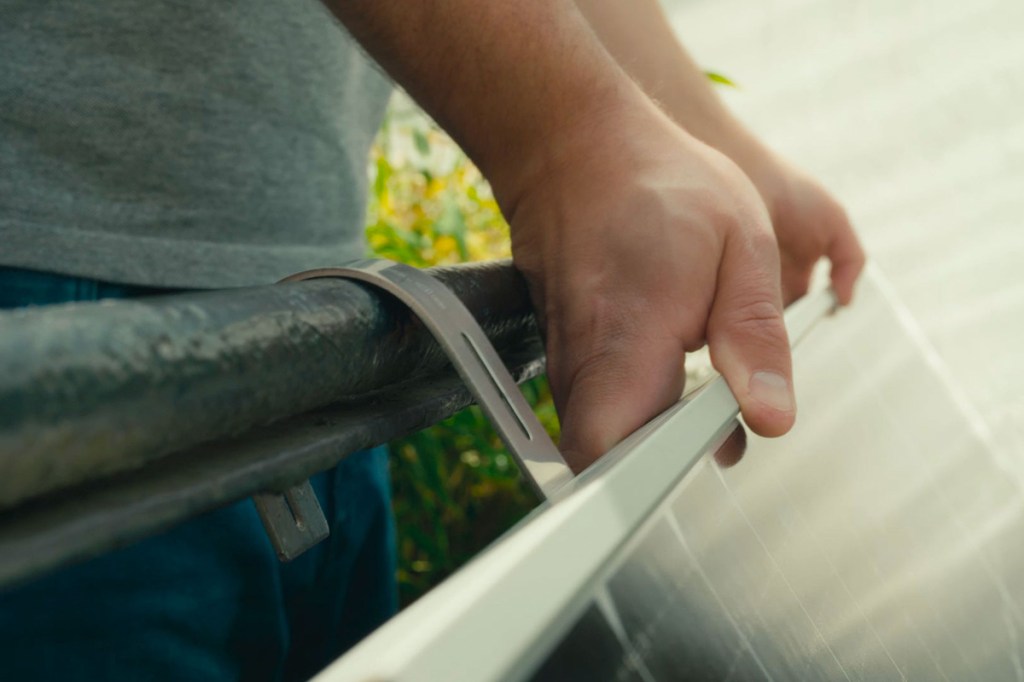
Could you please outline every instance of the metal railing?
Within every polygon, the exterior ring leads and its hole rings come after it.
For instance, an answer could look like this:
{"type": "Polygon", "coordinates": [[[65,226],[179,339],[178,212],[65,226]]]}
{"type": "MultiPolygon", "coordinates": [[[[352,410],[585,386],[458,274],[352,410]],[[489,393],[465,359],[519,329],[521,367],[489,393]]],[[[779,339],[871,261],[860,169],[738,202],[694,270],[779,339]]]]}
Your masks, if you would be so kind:
{"type": "MultiPolygon", "coordinates": [[[[0,586],[115,548],[210,510],[261,492],[284,490],[335,464],[347,454],[419,430],[467,406],[471,397],[422,323],[389,296],[351,281],[322,279],[243,289],[16,310],[0,313],[0,586]]],[[[428,271],[458,296],[481,325],[518,382],[537,375],[543,370],[543,354],[525,284],[508,261],[428,271]]]]}

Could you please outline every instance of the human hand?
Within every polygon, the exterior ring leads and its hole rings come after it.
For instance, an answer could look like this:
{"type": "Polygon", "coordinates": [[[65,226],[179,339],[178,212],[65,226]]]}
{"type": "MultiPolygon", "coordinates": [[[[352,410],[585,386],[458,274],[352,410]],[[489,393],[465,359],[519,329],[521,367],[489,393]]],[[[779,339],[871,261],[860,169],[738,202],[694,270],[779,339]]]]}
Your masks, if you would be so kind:
{"type": "Polygon", "coordinates": [[[607,49],[645,92],[694,137],[722,152],[740,166],[757,188],[769,210],[780,250],[782,284],[787,304],[806,293],[813,266],[823,256],[832,262],[832,281],[841,303],[846,304],[851,300],[855,281],[864,264],[864,255],[842,207],[816,182],[781,161],[730,113],[718,97],[705,74],[679,42],[665,12],[656,0],[637,0],[627,3],[611,0],[575,0],[577,4],[607,49]]]}
{"type": "Polygon", "coordinates": [[[769,210],[780,251],[782,289],[786,305],[803,296],[807,292],[813,268],[822,257],[828,258],[831,265],[830,278],[840,303],[845,306],[852,301],[855,283],[865,265],[865,255],[844,209],[818,182],[777,159],[767,171],[762,171],[755,183],[769,210]]]}
{"type": "Polygon", "coordinates": [[[788,431],[795,418],[788,341],[782,317],[778,249],[765,206],[749,180],[732,161],[681,130],[652,106],[605,114],[600,121],[582,123],[545,150],[546,157],[527,181],[515,188],[495,187],[511,225],[515,264],[525,275],[546,333],[549,380],[562,423],[561,449],[575,471],[582,469],[632,431],[679,399],[684,383],[684,352],[709,344],[713,363],[729,384],[752,431],[773,437],[788,431]]]}
{"type": "Polygon", "coordinates": [[[805,295],[807,291],[814,266],[824,256],[831,264],[830,278],[840,303],[847,306],[852,300],[855,284],[865,264],[865,255],[845,210],[818,182],[779,158],[735,121],[724,117],[722,123],[713,129],[710,125],[702,126],[705,140],[734,160],[746,174],[757,189],[768,209],[780,251],[782,291],[786,305],[805,295]]]}

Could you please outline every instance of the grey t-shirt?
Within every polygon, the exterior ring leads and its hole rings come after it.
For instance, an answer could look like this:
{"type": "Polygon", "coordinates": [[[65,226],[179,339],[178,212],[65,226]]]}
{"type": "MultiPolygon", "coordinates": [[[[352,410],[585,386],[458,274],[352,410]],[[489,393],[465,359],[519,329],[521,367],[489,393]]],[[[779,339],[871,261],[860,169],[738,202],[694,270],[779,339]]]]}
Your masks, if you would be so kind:
{"type": "Polygon", "coordinates": [[[390,94],[390,83],[317,0],[155,0],[99,0],[68,3],[0,0],[0,264],[142,285],[181,287],[230,287],[272,282],[293,272],[362,256],[367,154],[390,94]]]}

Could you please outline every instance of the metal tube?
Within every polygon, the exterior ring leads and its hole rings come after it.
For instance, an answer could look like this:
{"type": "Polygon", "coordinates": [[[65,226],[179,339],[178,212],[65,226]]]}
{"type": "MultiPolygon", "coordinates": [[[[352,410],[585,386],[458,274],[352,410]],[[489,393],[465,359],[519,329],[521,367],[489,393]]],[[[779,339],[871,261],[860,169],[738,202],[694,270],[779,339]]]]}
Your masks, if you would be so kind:
{"type": "MultiPolygon", "coordinates": [[[[284,490],[337,463],[349,453],[420,430],[447,417],[470,403],[470,392],[451,368],[374,394],[370,400],[345,401],[252,430],[239,437],[206,443],[144,465],[141,469],[37,499],[0,512],[0,588],[37,576],[42,572],[88,558],[158,532],[199,514],[267,490],[284,490]]],[[[543,368],[542,348],[536,338],[502,355],[517,382],[539,375],[543,368]]]]}
{"type": "MultiPolygon", "coordinates": [[[[438,371],[448,362],[424,326],[388,296],[344,280],[314,280],[272,286],[131,300],[57,306],[0,313],[0,509],[60,489],[143,466],[155,460],[211,440],[235,436],[273,421],[438,371]]],[[[508,261],[430,271],[464,301],[499,350],[537,333],[525,283],[508,261]]]]}

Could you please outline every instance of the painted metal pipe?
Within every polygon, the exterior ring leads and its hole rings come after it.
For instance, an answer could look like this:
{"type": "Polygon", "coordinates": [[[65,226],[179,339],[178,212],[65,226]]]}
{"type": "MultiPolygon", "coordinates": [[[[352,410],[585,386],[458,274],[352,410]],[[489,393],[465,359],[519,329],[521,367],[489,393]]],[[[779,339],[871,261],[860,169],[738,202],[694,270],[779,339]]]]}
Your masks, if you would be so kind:
{"type": "MultiPolygon", "coordinates": [[[[448,361],[421,323],[388,296],[347,280],[313,280],[263,287],[27,309],[0,313],[0,510],[44,494],[141,467],[174,453],[216,439],[234,437],[271,422],[439,371],[448,361]]],[[[499,351],[537,333],[525,283],[508,261],[430,270],[467,305],[499,351]]]]}
{"type": "MultiPolygon", "coordinates": [[[[185,520],[264,491],[286,489],[334,465],[351,452],[418,431],[453,414],[471,402],[470,392],[452,368],[373,393],[372,398],[344,401],[252,429],[239,437],[214,440],[151,462],[136,470],[62,491],[0,511],[0,589],[155,534],[185,520]]],[[[538,338],[531,338],[520,347],[509,347],[502,357],[517,382],[537,376],[543,369],[543,352],[538,338]]]]}

